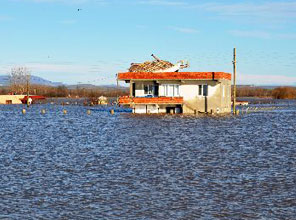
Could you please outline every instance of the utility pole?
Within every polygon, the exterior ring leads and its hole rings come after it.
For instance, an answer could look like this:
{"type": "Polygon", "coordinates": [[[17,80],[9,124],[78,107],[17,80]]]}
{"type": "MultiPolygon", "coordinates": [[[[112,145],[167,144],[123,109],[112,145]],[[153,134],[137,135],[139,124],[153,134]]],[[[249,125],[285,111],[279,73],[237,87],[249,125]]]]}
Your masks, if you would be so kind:
{"type": "Polygon", "coordinates": [[[119,98],[119,85],[118,78],[118,74],[116,74],[117,90],[117,98],[116,103],[118,106],[119,98]]]}
{"type": "Polygon", "coordinates": [[[24,77],[26,77],[26,81],[27,93],[27,107],[31,106],[30,105],[29,96],[29,83],[30,77],[28,74],[24,77]]]}
{"type": "Polygon", "coordinates": [[[236,48],[234,48],[233,53],[233,114],[236,115],[236,48]]]}

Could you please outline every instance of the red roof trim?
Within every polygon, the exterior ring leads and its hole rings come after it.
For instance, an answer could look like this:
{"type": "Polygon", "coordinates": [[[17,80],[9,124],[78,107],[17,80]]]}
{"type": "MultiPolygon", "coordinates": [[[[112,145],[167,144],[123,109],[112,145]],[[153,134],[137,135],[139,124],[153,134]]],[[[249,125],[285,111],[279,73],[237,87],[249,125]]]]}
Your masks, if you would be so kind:
{"type": "Polygon", "coordinates": [[[121,80],[159,80],[190,80],[215,80],[222,79],[231,80],[231,75],[230,73],[220,72],[165,72],[161,73],[145,72],[127,72],[123,73],[119,73],[118,75],[118,79],[121,80]]]}

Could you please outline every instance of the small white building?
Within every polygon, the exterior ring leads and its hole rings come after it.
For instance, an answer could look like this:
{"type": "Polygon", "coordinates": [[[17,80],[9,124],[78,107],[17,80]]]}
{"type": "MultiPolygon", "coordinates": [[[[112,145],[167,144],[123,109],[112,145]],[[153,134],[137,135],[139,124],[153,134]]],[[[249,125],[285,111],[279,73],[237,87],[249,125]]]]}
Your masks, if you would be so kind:
{"type": "Polygon", "coordinates": [[[119,97],[119,104],[123,105],[127,105],[133,108],[133,113],[196,113],[200,112],[205,113],[231,113],[231,74],[222,72],[165,72],[161,73],[151,72],[127,72],[127,73],[118,73],[118,80],[121,80],[130,83],[130,96],[119,97]]]}
{"type": "Polygon", "coordinates": [[[24,95],[0,95],[0,104],[22,104],[22,101],[21,100],[26,96],[24,95]]]}

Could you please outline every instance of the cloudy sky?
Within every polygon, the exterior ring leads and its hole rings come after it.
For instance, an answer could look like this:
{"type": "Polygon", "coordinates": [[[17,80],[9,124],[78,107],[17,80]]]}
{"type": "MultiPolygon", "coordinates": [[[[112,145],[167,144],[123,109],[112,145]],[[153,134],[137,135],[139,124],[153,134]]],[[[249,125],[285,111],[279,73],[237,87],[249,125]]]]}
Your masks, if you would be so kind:
{"type": "Polygon", "coordinates": [[[237,47],[237,54],[238,80],[240,84],[273,85],[296,85],[296,1],[286,0],[256,0],[252,1],[230,0],[203,1],[199,0],[1,0],[0,17],[0,74],[7,74],[13,66],[27,66],[33,74],[49,80],[70,83],[115,84],[115,73],[127,70],[132,62],[141,62],[152,59],[150,55],[154,53],[160,58],[174,62],[183,59],[189,60],[191,66],[187,71],[219,71],[232,72],[232,48],[237,47]]]}

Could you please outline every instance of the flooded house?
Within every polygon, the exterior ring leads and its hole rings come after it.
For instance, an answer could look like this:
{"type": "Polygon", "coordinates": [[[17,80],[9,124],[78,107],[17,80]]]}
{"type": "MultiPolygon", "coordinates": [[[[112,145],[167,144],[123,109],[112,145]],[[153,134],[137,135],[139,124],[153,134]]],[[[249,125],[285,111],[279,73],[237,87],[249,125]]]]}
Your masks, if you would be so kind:
{"type": "MultiPolygon", "coordinates": [[[[130,85],[129,96],[125,96],[119,97],[118,104],[128,106],[132,108],[134,113],[186,113],[190,114],[203,113],[231,113],[231,74],[223,72],[178,72],[181,68],[185,68],[189,65],[179,61],[176,65],[167,65],[162,69],[158,69],[151,72],[151,70],[143,68],[139,68],[140,65],[136,64],[136,68],[131,67],[128,72],[118,73],[117,77],[119,81],[124,81],[130,85]]],[[[161,62],[156,59],[156,63],[161,62]]]]}

